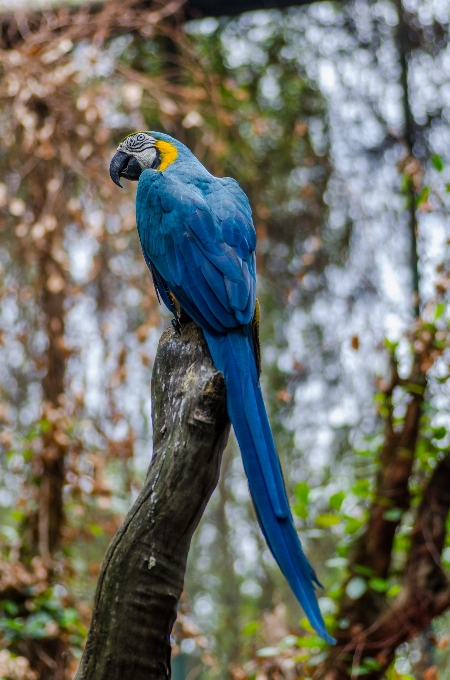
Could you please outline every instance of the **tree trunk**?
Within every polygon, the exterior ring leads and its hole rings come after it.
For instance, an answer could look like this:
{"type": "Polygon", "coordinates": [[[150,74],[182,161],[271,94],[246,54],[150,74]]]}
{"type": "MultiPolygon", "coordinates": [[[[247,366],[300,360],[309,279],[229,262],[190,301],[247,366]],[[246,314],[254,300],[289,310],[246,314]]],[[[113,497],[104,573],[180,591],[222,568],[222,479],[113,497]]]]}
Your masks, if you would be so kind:
{"type": "MultiPolygon", "coordinates": [[[[48,347],[46,353],[47,370],[42,382],[44,409],[44,417],[48,415],[49,410],[56,411],[61,408],[64,395],[66,368],[66,356],[64,340],[65,326],[65,291],[64,270],[51,254],[56,237],[54,232],[49,233],[40,254],[39,269],[39,287],[42,292],[41,306],[48,339],[48,347]],[[55,290],[52,286],[52,281],[56,279],[57,285],[55,290]]],[[[33,552],[40,555],[47,565],[51,564],[54,553],[59,546],[63,521],[63,490],[65,475],[66,444],[62,440],[58,441],[56,423],[52,422],[51,426],[43,436],[44,445],[41,457],[40,483],[38,493],[38,508],[35,516],[29,519],[33,533],[32,544],[33,552]]]]}
{"type": "Polygon", "coordinates": [[[178,601],[182,591],[187,557],[193,533],[218,480],[222,452],[227,442],[229,428],[223,375],[214,368],[201,330],[191,322],[183,325],[180,336],[172,329],[166,331],[161,338],[155,362],[152,385],[154,453],[143,489],[107,551],[98,581],[91,624],[86,647],[75,680],[164,680],[170,676],[170,634],[176,618],[178,601]]]}

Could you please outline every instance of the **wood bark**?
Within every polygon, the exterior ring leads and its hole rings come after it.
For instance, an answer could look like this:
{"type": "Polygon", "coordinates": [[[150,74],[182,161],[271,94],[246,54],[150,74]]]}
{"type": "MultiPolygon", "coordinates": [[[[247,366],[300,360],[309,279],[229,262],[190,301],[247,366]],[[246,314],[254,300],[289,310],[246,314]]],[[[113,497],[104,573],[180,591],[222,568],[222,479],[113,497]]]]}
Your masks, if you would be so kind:
{"type": "Polygon", "coordinates": [[[218,479],[222,452],[227,442],[230,427],[226,406],[226,391],[223,376],[214,367],[201,331],[194,323],[183,324],[180,336],[174,329],[166,330],[160,341],[152,379],[153,431],[154,452],[143,489],[107,551],[98,582],[91,625],[85,650],[75,680],[164,680],[170,676],[170,634],[176,617],[178,601],[182,591],[187,557],[192,536],[218,479]]]}

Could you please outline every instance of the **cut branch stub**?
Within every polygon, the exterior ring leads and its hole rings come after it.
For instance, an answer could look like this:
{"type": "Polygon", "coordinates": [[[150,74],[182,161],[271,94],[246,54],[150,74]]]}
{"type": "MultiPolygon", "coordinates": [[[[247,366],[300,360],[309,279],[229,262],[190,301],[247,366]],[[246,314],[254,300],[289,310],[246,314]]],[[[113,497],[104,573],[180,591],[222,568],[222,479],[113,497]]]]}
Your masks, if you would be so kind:
{"type": "Polygon", "coordinates": [[[222,452],[228,439],[229,423],[226,406],[226,391],[223,376],[214,367],[201,331],[193,322],[183,326],[180,336],[172,328],[163,334],[158,348],[152,382],[154,453],[143,489],[107,551],[98,581],[92,620],[85,650],[75,680],[163,680],[170,675],[170,633],[176,617],[177,604],[182,591],[187,557],[192,536],[212,492],[217,484],[222,452]]]}

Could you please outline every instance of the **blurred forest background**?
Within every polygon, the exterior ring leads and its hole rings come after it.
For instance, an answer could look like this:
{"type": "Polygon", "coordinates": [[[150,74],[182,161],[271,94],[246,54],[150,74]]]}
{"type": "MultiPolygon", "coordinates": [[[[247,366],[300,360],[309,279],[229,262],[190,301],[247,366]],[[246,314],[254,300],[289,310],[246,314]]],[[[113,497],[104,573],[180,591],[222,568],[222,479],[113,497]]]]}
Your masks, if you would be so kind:
{"type": "Polygon", "coordinates": [[[361,0],[325,2],[227,17],[185,18],[181,0],[161,3],[107,0],[103,5],[22,5],[5,1],[0,9],[0,677],[6,680],[67,680],[74,675],[87,632],[96,580],[104,551],[141,487],[151,455],[150,380],[158,339],[171,318],[158,304],[135,230],[134,185],[119,191],[108,178],[109,159],[123,136],[134,130],[163,130],[187,144],[213,174],[235,177],[250,197],[258,236],[259,297],[262,305],[263,385],[301,539],[326,589],[318,595],[324,613],[341,646],[331,674],[329,648],[312,633],[267,550],[256,523],[237,447],[231,440],[224,455],[221,479],[193,541],[180,615],[174,631],[173,680],[334,678],[449,679],[450,669],[450,588],[446,579],[450,569],[450,460],[449,321],[450,93],[449,0],[361,0]],[[394,634],[367,646],[365,639],[394,620],[394,634]]]}

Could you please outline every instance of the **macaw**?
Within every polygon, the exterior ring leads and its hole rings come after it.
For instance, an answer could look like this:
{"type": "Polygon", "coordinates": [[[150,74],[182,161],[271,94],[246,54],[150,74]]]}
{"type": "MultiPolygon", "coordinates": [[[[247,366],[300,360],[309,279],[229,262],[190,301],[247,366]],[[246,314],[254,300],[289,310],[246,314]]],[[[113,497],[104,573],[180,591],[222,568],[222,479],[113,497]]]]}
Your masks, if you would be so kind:
{"type": "Polygon", "coordinates": [[[227,391],[227,408],[239,444],[257,518],[271,552],[315,630],[329,643],[335,642],[326,630],[316,597],[313,583],[320,584],[302,549],[292,518],[282,473],[260,387],[258,364],[258,345],[253,332],[256,307],[256,272],[255,259],[256,235],[248,198],[234,179],[213,177],[186,146],[168,135],[157,132],[136,132],[126,137],[119,145],[110,165],[110,177],[119,187],[121,177],[138,182],[136,200],[136,220],[144,259],[151,272],[157,295],[177,318],[174,298],[186,313],[201,327],[215,366],[224,375],[227,391]]]}

